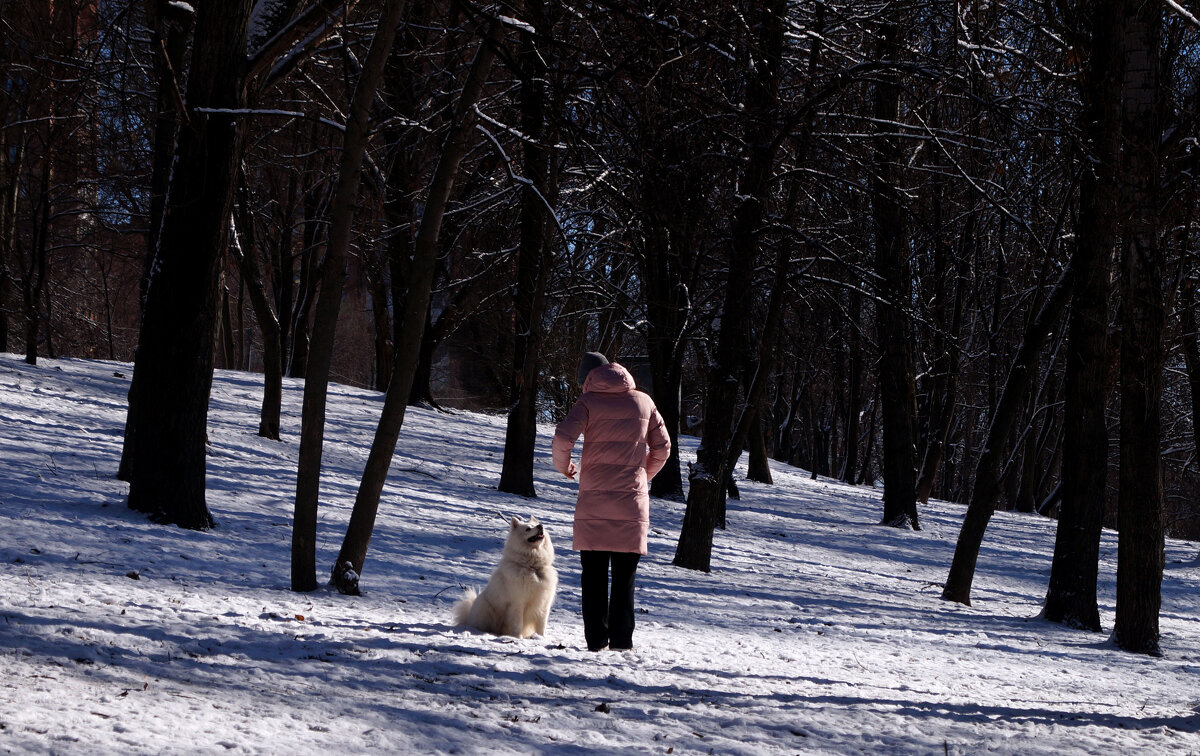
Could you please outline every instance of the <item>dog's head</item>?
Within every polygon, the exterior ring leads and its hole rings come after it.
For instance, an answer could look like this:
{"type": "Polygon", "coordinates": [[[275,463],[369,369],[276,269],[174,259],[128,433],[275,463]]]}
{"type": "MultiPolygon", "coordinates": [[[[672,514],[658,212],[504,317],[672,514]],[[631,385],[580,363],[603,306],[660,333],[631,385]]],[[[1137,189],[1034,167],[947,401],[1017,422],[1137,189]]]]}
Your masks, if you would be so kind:
{"type": "Polygon", "coordinates": [[[524,554],[531,554],[540,553],[553,559],[553,549],[549,536],[544,527],[536,518],[531,516],[528,521],[523,522],[515,516],[510,519],[510,527],[505,546],[505,552],[524,554]]]}

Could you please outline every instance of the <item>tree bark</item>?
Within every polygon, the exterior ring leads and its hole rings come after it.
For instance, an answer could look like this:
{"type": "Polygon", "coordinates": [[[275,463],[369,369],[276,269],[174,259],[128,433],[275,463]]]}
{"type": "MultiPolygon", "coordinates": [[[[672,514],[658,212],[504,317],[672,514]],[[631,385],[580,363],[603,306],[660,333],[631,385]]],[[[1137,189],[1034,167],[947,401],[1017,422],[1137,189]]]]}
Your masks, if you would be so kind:
{"type": "Polygon", "coordinates": [[[19,176],[24,156],[23,143],[11,143],[8,128],[0,131],[0,352],[8,352],[10,337],[9,299],[12,288],[12,266],[15,259],[15,242],[17,203],[20,185],[19,176]]]}
{"type": "Polygon", "coordinates": [[[331,575],[332,582],[341,593],[355,595],[372,534],[381,494],[405,415],[429,306],[441,224],[461,161],[466,153],[475,120],[473,109],[488,79],[500,40],[501,26],[491,21],[485,38],[481,43],[454,111],[452,123],[433,175],[417,235],[412,263],[409,269],[408,290],[401,315],[403,326],[396,347],[392,381],[385,396],[384,405],[344,539],[331,575]]]}
{"type": "MultiPolygon", "coordinates": [[[[1181,339],[1188,381],[1190,405],[1192,417],[1193,457],[1193,465],[1200,465],[1200,343],[1198,343],[1197,322],[1195,311],[1196,305],[1195,294],[1198,282],[1193,278],[1185,288],[1180,305],[1181,317],[1181,339]]],[[[1184,234],[1190,233],[1190,223],[1184,234]]]]}
{"type": "Polygon", "coordinates": [[[274,217],[275,227],[270,242],[270,262],[273,273],[270,290],[279,327],[278,335],[281,371],[286,372],[291,333],[291,317],[294,305],[296,288],[295,276],[294,233],[294,219],[299,205],[300,181],[298,176],[293,175],[288,178],[286,201],[281,203],[274,217]]]}
{"type": "Polygon", "coordinates": [[[868,405],[868,428],[862,461],[857,480],[858,485],[864,484],[873,485],[876,479],[872,466],[873,452],[875,448],[879,422],[878,402],[873,400],[868,405]]]}
{"type": "Polygon", "coordinates": [[[339,172],[330,213],[330,231],[307,364],[294,512],[291,563],[291,588],[295,591],[308,591],[317,589],[315,560],[317,515],[327,393],[334,341],[345,275],[345,266],[352,235],[354,214],[369,131],[369,119],[375,96],[406,0],[388,0],[385,4],[354,92],[345,132],[339,172]]]}
{"type": "Polygon", "coordinates": [[[47,159],[42,161],[39,186],[36,197],[32,226],[33,230],[28,268],[22,273],[25,324],[25,363],[36,366],[39,352],[39,336],[42,319],[40,308],[48,277],[49,253],[52,209],[50,193],[53,161],[47,159]]]}
{"type": "Polygon", "coordinates": [[[178,129],[183,115],[182,89],[184,85],[187,49],[195,20],[194,11],[179,3],[174,3],[169,0],[147,0],[148,21],[154,26],[152,38],[154,69],[157,88],[154,118],[153,147],[151,165],[148,253],[145,260],[140,291],[144,303],[151,262],[157,249],[178,129]]]}
{"type": "MultiPolygon", "coordinates": [[[[154,68],[157,87],[151,162],[149,235],[139,288],[139,300],[143,314],[152,261],[158,251],[173,154],[178,140],[178,130],[181,119],[184,62],[195,19],[194,10],[167,0],[148,0],[148,20],[153,26],[152,37],[154,68]]],[[[127,482],[131,480],[136,429],[131,421],[136,415],[138,379],[135,370],[128,393],[128,408],[121,458],[116,478],[127,482]]]]}
{"type": "Polygon", "coordinates": [[[747,479],[756,482],[768,485],[773,485],[773,478],[769,464],[769,456],[765,433],[763,415],[762,411],[757,411],[752,421],[749,433],[749,453],[747,473],[747,479]]]}
{"type": "MultiPolygon", "coordinates": [[[[682,335],[687,323],[689,307],[687,279],[694,267],[694,255],[689,251],[672,249],[672,234],[662,227],[647,229],[646,248],[640,260],[646,288],[646,305],[649,328],[647,335],[648,358],[652,379],[652,393],[671,440],[670,456],[662,469],[651,482],[651,496],[675,500],[683,500],[679,441],[683,348],[682,335]]],[[[662,195],[650,188],[655,182],[647,176],[643,205],[649,205],[662,199],[662,195]]],[[[676,235],[674,244],[684,243],[676,235]]]]}
{"type": "Polygon", "coordinates": [[[1120,126],[1117,108],[1121,65],[1118,49],[1117,27],[1120,10],[1116,3],[1084,4],[1083,13],[1090,12],[1092,24],[1090,57],[1080,92],[1083,104],[1080,126],[1086,149],[1080,185],[1075,254],[1076,279],[1073,286],[1064,387],[1064,415],[1061,501],[1052,567],[1042,615],[1048,620],[1090,630],[1100,630],[1097,596],[1098,562],[1108,464],[1108,434],[1105,419],[1109,281],[1116,230],[1116,164],[1120,126]]]}
{"type": "Polygon", "coordinates": [[[551,39],[542,0],[525,0],[526,20],[534,29],[521,32],[518,65],[521,77],[520,99],[525,179],[530,182],[523,187],[520,214],[520,238],[517,254],[516,286],[514,300],[514,354],[510,396],[511,408],[508,416],[501,476],[498,488],[502,492],[528,497],[537,496],[533,479],[540,350],[544,327],[542,322],[549,267],[548,260],[547,215],[549,156],[543,140],[546,120],[547,64],[551,54],[547,44],[538,45],[536,41],[551,39]]]}
{"type": "MultiPolygon", "coordinates": [[[[759,408],[764,399],[769,378],[774,368],[775,338],[783,315],[787,278],[791,265],[790,251],[785,247],[779,251],[776,261],[773,281],[764,322],[760,335],[754,374],[745,391],[745,407],[730,440],[728,457],[725,462],[725,470],[731,475],[754,428],[760,436],[762,432],[759,408]]],[[[767,480],[759,482],[771,483],[770,472],[763,453],[757,474],[767,480]],[[762,476],[762,467],[766,467],[766,473],[762,476]]],[[[724,525],[724,512],[719,521],[724,525]]]]}
{"type": "MultiPolygon", "coordinates": [[[[900,147],[896,137],[880,135],[876,141],[871,189],[875,239],[875,262],[879,291],[876,301],[877,338],[880,350],[878,365],[882,415],[884,494],[883,525],[920,529],[916,506],[915,435],[915,371],[912,344],[913,334],[908,305],[911,289],[911,275],[905,214],[897,185],[901,160],[900,147]]],[[[901,87],[895,70],[883,70],[879,75],[874,94],[874,113],[879,131],[890,132],[898,118],[901,87]]],[[[890,22],[880,32],[879,56],[881,60],[896,61],[901,49],[899,26],[890,22]]]]}
{"type": "Polygon", "coordinates": [[[1158,235],[1160,204],[1160,160],[1162,136],[1161,66],[1162,9],[1155,4],[1131,2],[1125,6],[1123,37],[1124,70],[1122,131],[1125,146],[1122,170],[1122,205],[1130,214],[1125,240],[1121,280],[1121,413],[1118,518],[1119,530],[1116,611],[1113,637],[1117,645],[1130,652],[1161,656],[1159,618],[1164,560],[1164,506],[1161,452],[1165,314],[1163,292],[1164,261],[1158,235]]]}
{"type": "Polygon", "coordinates": [[[373,384],[377,391],[384,392],[390,380],[391,367],[393,363],[393,330],[389,315],[389,286],[384,277],[384,265],[374,259],[366,259],[364,264],[371,301],[370,303],[374,335],[375,363],[373,384]]]}
{"type": "Polygon", "coordinates": [[[861,325],[862,293],[853,287],[848,289],[847,300],[848,336],[846,341],[847,381],[846,391],[845,454],[842,465],[841,481],[854,485],[858,480],[858,460],[860,419],[863,411],[862,377],[863,373],[863,346],[860,331],[861,325]]]}
{"type": "Polygon", "coordinates": [[[130,403],[130,420],[135,428],[128,505],[159,521],[202,530],[214,525],[205,500],[205,444],[207,409],[212,377],[213,344],[219,274],[228,239],[229,219],[241,150],[242,128],[230,114],[201,112],[204,108],[237,109],[244,105],[245,43],[251,4],[245,0],[226,0],[199,5],[186,102],[191,110],[180,132],[157,248],[151,272],[135,365],[136,401],[130,403]]]}
{"type": "Polygon", "coordinates": [[[928,436],[916,486],[916,500],[926,504],[930,496],[944,456],[946,442],[954,417],[958,391],[957,384],[960,356],[959,338],[962,330],[964,297],[960,289],[965,276],[966,251],[974,245],[975,212],[966,219],[956,263],[952,269],[944,248],[940,250],[935,265],[935,279],[939,288],[937,311],[935,319],[947,334],[935,338],[935,359],[929,401],[930,410],[927,419],[928,436]]]}
{"type": "Polygon", "coordinates": [[[243,180],[238,189],[238,201],[234,214],[234,234],[231,249],[248,292],[253,310],[260,327],[263,344],[264,391],[260,412],[259,436],[279,441],[282,395],[283,361],[280,321],[266,289],[261,270],[257,262],[257,248],[249,206],[250,198],[249,190],[243,180]]]}
{"type": "Polygon", "coordinates": [[[218,341],[220,360],[220,369],[237,369],[237,351],[233,326],[230,299],[230,292],[224,282],[223,270],[219,277],[219,317],[217,325],[219,337],[218,341]]]}
{"type": "Polygon", "coordinates": [[[325,230],[324,217],[325,191],[320,185],[308,187],[304,194],[303,206],[304,220],[303,243],[297,289],[298,295],[294,310],[290,315],[291,323],[288,374],[291,378],[306,379],[311,343],[311,315],[317,299],[323,270],[320,263],[324,258],[322,253],[328,246],[328,236],[325,230]]]}
{"type": "Polygon", "coordinates": [[[432,319],[432,312],[427,314],[425,331],[422,340],[412,387],[408,401],[409,406],[423,406],[438,409],[439,405],[433,394],[433,377],[434,355],[444,336],[444,330],[438,326],[450,325],[445,321],[447,313],[444,309],[435,323],[432,319]]]}

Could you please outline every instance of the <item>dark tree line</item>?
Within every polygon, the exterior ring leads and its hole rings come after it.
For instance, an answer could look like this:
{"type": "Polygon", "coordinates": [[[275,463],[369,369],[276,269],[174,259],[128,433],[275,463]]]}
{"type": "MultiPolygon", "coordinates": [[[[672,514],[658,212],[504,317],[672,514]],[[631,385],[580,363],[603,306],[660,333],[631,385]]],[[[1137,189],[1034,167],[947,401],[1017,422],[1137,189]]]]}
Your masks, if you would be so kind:
{"type": "Polygon", "coordinates": [[[213,526],[204,493],[205,420],[213,367],[258,370],[265,376],[260,435],[302,446],[295,499],[293,588],[317,586],[316,535],[325,393],[330,380],[373,385],[387,398],[332,581],[345,592],[357,591],[384,482],[409,404],[506,410],[509,422],[500,490],[533,497],[537,425],[561,418],[575,397],[574,368],[581,352],[596,349],[630,366],[660,407],[672,436],[700,436],[695,462],[674,453],[652,493],[687,503],[675,564],[707,571],[722,528],[739,527],[727,507],[748,450],[747,478],[769,483],[768,457],[852,483],[882,486],[881,524],[914,529],[930,496],[965,503],[965,519],[943,596],[967,604],[989,518],[1002,507],[1059,519],[1045,608],[1046,618],[1096,630],[1098,541],[1103,525],[1121,530],[1116,640],[1128,649],[1155,654],[1163,536],[1199,537],[1200,349],[1195,324],[1200,23],[1180,7],[1122,2],[624,2],[397,0],[375,4],[206,0],[190,6],[156,0],[0,1],[0,347],[38,356],[83,355],[135,361],[121,475],[130,482],[130,506],[187,528],[213,526]],[[306,378],[303,419],[281,416],[283,377],[306,378]]]}

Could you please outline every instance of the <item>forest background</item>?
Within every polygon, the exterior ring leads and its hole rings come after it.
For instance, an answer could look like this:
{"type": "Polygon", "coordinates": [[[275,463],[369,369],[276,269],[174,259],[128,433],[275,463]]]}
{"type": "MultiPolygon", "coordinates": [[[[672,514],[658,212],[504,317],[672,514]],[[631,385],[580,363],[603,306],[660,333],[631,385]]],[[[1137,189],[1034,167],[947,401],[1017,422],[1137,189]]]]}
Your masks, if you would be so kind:
{"type": "Polygon", "coordinates": [[[1011,2],[480,3],[391,0],[375,3],[287,0],[0,0],[0,351],[136,360],[120,475],[129,482],[129,505],[161,521],[205,530],[205,421],[214,366],[263,371],[262,436],[278,438],[282,376],[306,379],[293,528],[292,588],[312,590],[326,387],[331,379],[385,390],[386,400],[333,580],[344,593],[356,593],[387,468],[410,402],[509,412],[501,491],[532,497],[535,423],[560,418],[574,398],[573,372],[581,351],[598,350],[633,367],[673,431],[701,436],[696,462],[685,470],[676,454],[654,484],[654,495],[687,500],[675,564],[707,571],[737,453],[751,451],[750,477],[768,478],[767,456],[850,482],[882,484],[885,524],[919,529],[919,504],[932,496],[968,505],[944,598],[969,604],[973,566],[991,513],[1000,506],[1059,518],[1045,615],[1068,624],[1096,628],[1096,559],[1102,525],[1121,531],[1115,639],[1126,649],[1157,654],[1163,534],[1197,539],[1200,357],[1195,325],[1200,21],[1185,2],[1011,2]]]}

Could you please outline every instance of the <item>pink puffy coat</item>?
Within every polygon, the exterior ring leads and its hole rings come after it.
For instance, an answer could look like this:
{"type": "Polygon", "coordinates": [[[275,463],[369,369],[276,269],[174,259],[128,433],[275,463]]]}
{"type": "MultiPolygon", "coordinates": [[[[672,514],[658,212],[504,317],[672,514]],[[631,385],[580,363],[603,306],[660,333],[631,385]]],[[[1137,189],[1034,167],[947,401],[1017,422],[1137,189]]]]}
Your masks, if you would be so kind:
{"type": "Polygon", "coordinates": [[[662,418],[649,395],[637,390],[630,372],[618,364],[610,363],[593,369],[585,380],[583,394],[563,421],[557,425],[552,447],[552,457],[555,468],[565,475],[569,472],[574,444],[580,435],[584,435],[579,474],[579,490],[574,519],[573,549],[646,554],[649,523],[649,480],[665,465],[670,449],[670,441],[662,418]]]}

